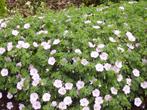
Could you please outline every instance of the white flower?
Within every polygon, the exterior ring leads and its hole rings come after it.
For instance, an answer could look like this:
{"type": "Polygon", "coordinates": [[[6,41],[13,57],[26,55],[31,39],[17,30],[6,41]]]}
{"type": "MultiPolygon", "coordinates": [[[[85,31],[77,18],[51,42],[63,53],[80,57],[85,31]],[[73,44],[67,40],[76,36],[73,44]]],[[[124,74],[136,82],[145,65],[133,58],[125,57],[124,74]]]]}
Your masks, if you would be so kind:
{"type": "Polygon", "coordinates": [[[94,105],[93,109],[96,110],[101,110],[101,105],[99,104],[94,104],[94,105]]]}
{"type": "Polygon", "coordinates": [[[57,106],[57,102],[56,101],[52,101],[51,104],[52,107],[56,107],[57,106]]]}
{"type": "Polygon", "coordinates": [[[108,58],[108,54],[106,52],[102,52],[100,55],[100,59],[103,60],[107,60],[108,58]]]}
{"type": "Polygon", "coordinates": [[[140,75],[140,71],[137,69],[133,69],[132,73],[133,73],[134,76],[139,77],[140,75]]]}
{"type": "Polygon", "coordinates": [[[112,96],[108,94],[109,95],[105,95],[104,99],[107,101],[110,101],[112,98],[112,96]]]}
{"type": "Polygon", "coordinates": [[[130,86],[131,85],[131,81],[133,81],[129,78],[126,78],[126,83],[130,86]]]}
{"type": "Polygon", "coordinates": [[[116,36],[120,36],[120,33],[122,33],[118,30],[113,30],[113,32],[116,36]]]}
{"type": "Polygon", "coordinates": [[[80,49],[75,49],[75,53],[79,54],[83,54],[82,53],[80,49]]]}
{"type": "Polygon", "coordinates": [[[51,45],[50,44],[46,42],[42,42],[41,45],[41,47],[42,45],[44,49],[47,50],[51,48],[51,45]]]}
{"type": "Polygon", "coordinates": [[[8,92],[7,97],[8,99],[12,99],[13,97],[13,95],[12,94],[8,92]]]}
{"type": "Polygon", "coordinates": [[[112,87],[111,88],[110,90],[113,95],[117,95],[118,90],[116,88],[112,87]]]}
{"type": "Polygon", "coordinates": [[[23,110],[25,108],[24,104],[19,103],[19,110],[23,110]]]}
{"type": "Polygon", "coordinates": [[[58,91],[59,94],[61,95],[65,95],[66,93],[66,89],[63,87],[61,87],[58,91]]]}
{"type": "Polygon", "coordinates": [[[66,96],[63,101],[67,106],[68,104],[68,106],[72,104],[72,100],[70,96],[66,96]]]}
{"type": "Polygon", "coordinates": [[[105,69],[104,68],[102,64],[97,64],[95,65],[96,71],[101,72],[105,69]]]}
{"type": "Polygon", "coordinates": [[[122,6],[120,6],[119,9],[123,11],[124,11],[125,8],[122,6]]]}
{"type": "Polygon", "coordinates": [[[96,45],[91,42],[88,42],[88,44],[90,48],[94,48],[95,46],[96,45]]]}
{"type": "Polygon", "coordinates": [[[111,69],[111,64],[107,63],[103,65],[105,66],[104,67],[106,71],[112,70],[111,69]]]}
{"type": "Polygon", "coordinates": [[[29,29],[30,28],[30,24],[28,23],[27,22],[24,26],[24,29],[29,29]]]}
{"type": "Polygon", "coordinates": [[[32,107],[36,110],[37,109],[41,109],[41,103],[38,101],[36,101],[32,103],[32,107]]]}
{"type": "Polygon", "coordinates": [[[123,76],[120,74],[118,75],[117,76],[117,81],[120,82],[123,80],[123,76]]]}
{"type": "Polygon", "coordinates": [[[129,41],[130,41],[134,42],[136,39],[132,34],[131,32],[127,32],[126,35],[128,37],[129,41]]]}
{"type": "Polygon", "coordinates": [[[88,24],[92,22],[89,20],[84,21],[85,24],[88,24]]]}
{"type": "Polygon", "coordinates": [[[138,97],[137,96],[134,100],[134,106],[135,104],[138,108],[142,103],[142,100],[138,97]]]}
{"type": "Polygon", "coordinates": [[[92,95],[95,97],[98,97],[100,95],[100,91],[97,89],[96,89],[92,91],[92,95]]]}
{"type": "Polygon", "coordinates": [[[140,85],[143,89],[147,89],[147,81],[145,81],[140,84],[140,85]]]}
{"type": "Polygon", "coordinates": [[[97,24],[106,24],[102,21],[97,21],[97,24]]]}
{"type": "Polygon", "coordinates": [[[33,103],[36,101],[37,101],[37,100],[39,97],[37,93],[31,93],[30,98],[30,102],[33,103]]]}
{"type": "Polygon", "coordinates": [[[90,108],[88,107],[83,107],[82,110],[90,110],[90,108]]]}
{"type": "Polygon", "coordinates": [[[38,74],[38,70],[35,68],[31,68],[30,71],[30,75],[32,76],[36,74],[38,74]]]}
{"type": "Polygon", "coordinates": [[[129,94],[130,92],[130,86],[126,85],[125,85],[122,90],[123,90],[125,94],[129,94]]]}
{"type": "Polygon", "coordinates": [[[116,67],[120,69],[121,67],[122,69],[122,62],[120,61],[116,61],[115,64],[116,67]]]}
{"type": "Polygon", "coordinates": [[[79,90],[83,88],[85,84],[84,82],[79,80],[76,84],[77,89],[79,90]]]}
{"type": "Polygon", "coordinates": [[[36,47],[38,47],[39,46],[37,42],[33,42],[33,46],[36,47]]]}
{"type": "Polygon", "coordinates": [[[7,109],[10,110],[14,107],[12,102],[8,102],[7,105],[7,109]]]}
{"type": "Polygon", "coordinates": [[[56,53],[57,52],[54,48],[53,50],[51,50],[50,54],[52,55],[56,53]]]}
{"type": "Polygon", "coordinates": [[[116,42],[116,41],[113,37],[109,37],[109,40],[112,42],[116,42]]]}
{"type": "Polygon", "coordinates": [[[89,64],[89,63],[86,59],[82,59],[81,62],[81,64],[85,66],[89,64]]]}
{"type": "Polygon", "coordinates": [[[134,49],[135,47],[131,44],[127,43],[127,45],[129,48],[130,49],[134,49]]]}
{"type": "Polygon", "coordinates": [[[53,42],[53,45],[56,45],[60,43],[60,40],[59,39],[55,39],[53,42]]]}
{"type": "Polygon", "coordinates": [[[57,79],[57,80],[54,81],[53,85],[57,88],[61,88],[63,84],[62,85],[62,81],[57,79]]]}
{"type": "Polygon", "coordinates": [[[121,50],[119,51],[124,52],[124,49],[121,47],[117,47],[117,50],[121,50]]]}
{"type": "Polygon", "coordinates": [[[97,58],[99,55],[97,51],[92,51],[90,55],[92,58],[97,58]]]}
{"type": "Polygon", "coordinates": [[[100,49],[104,48],[106,46],[103,44],[99,44],[97,47],[100,49]]]}
{"type": "Polygon", "coordinates": [[[12,30],[12,35],[17,36],[19,33],[17,30],[12,30]]]}
{"type": "Polygon", "coordinates": [[[4,78],[4,76],[8,76],[8,69],[4,68],[1,70],[1,74],[4,78]]]}
{"type": "Polygon", "coordinates": [[[71,83],[65,83],[65,89],[67,90],[71,90],[73,88],[73,84],[71,83]]]}
{"type": "Polygon", "coordinates": [[[121,69],[116,66],[112,66],[112,68],[111,68],[115,73],[119,73],[120,70],[121,69]]]}
{"type": "Polygon", "coordinates": [[[88,106],[89,102],[87,99],[88,98],[83,98],[81,99],[80,100],[80,105],[84,107],[87,106],[88,106]]]}
{"type": "Polygon", "coordinates": [[[50,65],[54,65],[56,61],[54,57],[50,57],[48,60],[48,64],[50,65]]]}
{"type": "Polygon", "coordinates": [[[6,28],[7,26],[6,22],[4,22],[0,24],[1,29],[2,28],[6,28]]]}
{"type": "Polygon", "coordinates": [[[96,97],[95,100],[95,104],[101,104],[105,101],[103,101],[103,97],[96,97]]]}
{"type": "Polygon", "coordinates": [[[0,100],[3,96],[2,92],[1,91],[0,94],[0,100]]]}
{"type": "Polygon", "coordinates": [[[7,50],[5,48],[0,47],[0,55],[1,55],[7,50]]]}
{"type": "Polygon", "coordinates": [[[60,102],[58,106],[59,108],[59,109],[63,110],[67,109],[67,106],[64,102],[60,102]]]}
{"type": "Polygon", "coordinates": [[[11,51],[13,47],[12,42],[8,42],[7,45],[7,50],[10,51],[11,51]]]}
{"type": "Polygon", "coordinates": [[[95,29],[100,29],[100,26],[91,26],[95,29]]]}
{"type": "Polygon", "coordinates": [[[48,102],[50,99],[51,95],[48,93],[44,93],[42,97],[42,99],[44,102],[48,102]]]}
{"type": "Polygon", "coordinates": [[[24,45],[22,47],[26,49],[30,47],[30,44],[28,43],[24,43],[24,45]]]}

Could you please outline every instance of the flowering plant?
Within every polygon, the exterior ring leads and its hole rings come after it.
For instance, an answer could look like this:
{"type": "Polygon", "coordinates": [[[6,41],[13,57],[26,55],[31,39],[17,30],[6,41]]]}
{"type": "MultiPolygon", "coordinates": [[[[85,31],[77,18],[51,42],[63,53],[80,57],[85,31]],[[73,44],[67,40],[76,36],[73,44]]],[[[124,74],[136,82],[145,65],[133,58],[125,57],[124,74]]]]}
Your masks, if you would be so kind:
{"type": "MultiPolygon", "coordinates": [[[[145,22],[147,21],[146,17],[147,9],[145,6],[146,2],[125,2],[121,4],[113,4],[109,6],[91,7],[90,8],[82,7],[78,9],[72,8],[55,13],[51,11],[49,13],[37,15],[32,17],[26,18],[25,19],[18,15],[0,20],[0,90],[6,90],[8,93],[7,98],[11,99],[14,98],[19,102],[19,110],[25,110],[39,109],[44,110],[56,110],[58,109],[63,110],[67,109],[68,110],[116,110],[131,109],[133,106],[143,108],[147,107],[144,103],[147,92],[147,68],[146,70],[147,58],[146,39],[147,39],[145,22]]],[[[12,102],[7,102],[7,109],[11,109],[14,107],[12,102]]],[[[3,99],[3,93],[0,93],[0,99],[3,99]]]]}

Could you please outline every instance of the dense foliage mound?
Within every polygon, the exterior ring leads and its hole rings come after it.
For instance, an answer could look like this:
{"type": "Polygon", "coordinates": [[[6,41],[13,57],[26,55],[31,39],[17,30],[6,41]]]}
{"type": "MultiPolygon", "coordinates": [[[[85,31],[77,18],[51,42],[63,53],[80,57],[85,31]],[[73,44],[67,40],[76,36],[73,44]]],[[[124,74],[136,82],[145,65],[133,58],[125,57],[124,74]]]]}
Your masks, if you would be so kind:
{"type": "MultiPolygon", "coordinates": [[[[146,2],[125,2],[121,4],[113,4],[109,6],[90,7],[72,8],[63,10],[56,13],[52,11],[47,12],[46,14],[42,14],[26,18],[25,19],[18,15],[0,20],[0,91],[1,89],[0,100],[4,97],[2,91],[8,91],[7,98],[12,99],[19,103],[19,109],[30,110],[34,109],[49,110],[67,109],[68,110],[129,110],[134,106],[142,110],[146,108],[145,102],[147,94],[147,17],[147,11],[146,2]]],[[[8,110],[14,107],[13,103],[9,101],[6,105],[8,110]]]]}

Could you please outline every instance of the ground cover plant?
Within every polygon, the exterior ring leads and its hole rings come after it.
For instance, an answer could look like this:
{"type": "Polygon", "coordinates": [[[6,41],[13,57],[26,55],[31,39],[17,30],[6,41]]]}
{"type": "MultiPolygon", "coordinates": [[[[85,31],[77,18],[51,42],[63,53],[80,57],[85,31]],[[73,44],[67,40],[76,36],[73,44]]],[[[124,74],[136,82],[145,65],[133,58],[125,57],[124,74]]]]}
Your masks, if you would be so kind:
{"type": "Polygon", "coordinates": [[[147,109],[146,101],[147,95],[147,9],[146,2],[123,2],[120,4],[112,4],[108,6],[88,7],[73,8],[65,9],[59,12],[49,11],[43,14],[41,14],[24,18],[18,14],[4,19],[0,19],[0,96],[0,101],[4,100],[4,96],[8,97],[8,102],[3,102],[6,103],[0,106],[4,109],[15,110],[19,109],[22,110],[66,110],[132,110],[143,110],[147,109]],[[14,103],[14,99],[18,104],[14,103]]]}

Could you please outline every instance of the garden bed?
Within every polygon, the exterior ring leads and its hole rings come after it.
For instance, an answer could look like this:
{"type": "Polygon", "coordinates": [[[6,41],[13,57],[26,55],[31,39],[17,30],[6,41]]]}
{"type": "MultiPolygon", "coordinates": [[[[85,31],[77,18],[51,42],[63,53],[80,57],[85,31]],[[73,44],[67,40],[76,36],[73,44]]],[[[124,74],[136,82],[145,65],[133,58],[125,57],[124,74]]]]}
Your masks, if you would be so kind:
{"type": "Polygon", "coordinates": [[[8,103],[7,109],[17,110],[20,106],[26,110],[61,110],[67,109],[68,110],[109,110],[147,110],[146,100],[147,94],[147,68],[146,70],[147,62],[147,36],[146,32],[147,28],[147,12],[146,1],[140,2],[124,2],[120,4],[112,4],[109,6],[102,5],[97,7],[83,7],[77,8],[73,7],[56,12],[50,10],[43,13],[25,18],[18,14],[4,19],[0,19],[0,89],[2,93],[0,100],[0,106],[4,105],[5,107],[8,103]]]}

